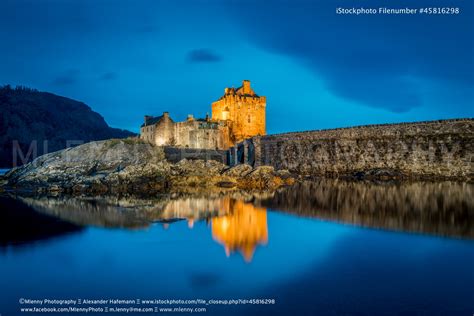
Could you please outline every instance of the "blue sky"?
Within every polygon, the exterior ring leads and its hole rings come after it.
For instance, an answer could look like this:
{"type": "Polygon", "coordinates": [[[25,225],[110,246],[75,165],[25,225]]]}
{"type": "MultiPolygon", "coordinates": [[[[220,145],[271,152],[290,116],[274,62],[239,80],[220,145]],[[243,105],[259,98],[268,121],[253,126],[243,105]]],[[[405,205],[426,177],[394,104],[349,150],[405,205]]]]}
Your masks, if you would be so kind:
{"type": "Polygon", "coordinates": [[[182,120],[189,113],[203,117],[210,109],[210,104],[221,96],[226,86],[239,86],[243,79],[249,79],[257,93],[267,96],[267,131],[272,133],[379,123],[425,120],[474,116],[474,10],[472,1],[456,0],[401,0],[237,1],[197,0],[193,1],[55,0],[0,0],[0,84],[24,85],[83,101],[104,116],[109,125],[137,131],[144,114],[157,115],[169,110],[174,120],[182,120]],[[368,16],[335,15],[336,7],[369,7],[400,7],[453,6],[462,8],[460,15],[368,16]]]}

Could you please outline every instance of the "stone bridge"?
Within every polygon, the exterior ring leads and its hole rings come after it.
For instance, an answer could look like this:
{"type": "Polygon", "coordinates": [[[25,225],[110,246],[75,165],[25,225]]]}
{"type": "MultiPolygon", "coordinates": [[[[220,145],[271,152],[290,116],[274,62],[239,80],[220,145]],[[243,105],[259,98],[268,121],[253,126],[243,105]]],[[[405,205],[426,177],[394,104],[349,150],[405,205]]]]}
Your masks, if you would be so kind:
{"type": "Polygon", "coordinates": [[[355,127],[279,134],[250,138],[229,149],[227,153],[227,160],[230,165],[245,163],[254,166],[269,165],[279,169],[287,169],[292,172],[304,175],[328,175],[332,176],[352,174],[374,170],[392,170],[410,177],[445,178],[473,179],[474,119],[447,120],[394,124],[371,125],[355,127]]]}

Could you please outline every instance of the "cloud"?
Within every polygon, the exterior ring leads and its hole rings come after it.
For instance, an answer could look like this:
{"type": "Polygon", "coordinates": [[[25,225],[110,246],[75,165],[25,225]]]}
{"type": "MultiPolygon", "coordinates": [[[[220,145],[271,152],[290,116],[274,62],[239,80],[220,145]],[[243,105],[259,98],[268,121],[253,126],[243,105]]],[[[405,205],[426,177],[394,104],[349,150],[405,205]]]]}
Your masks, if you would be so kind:
{"type": "Polygon", "coordinates": [[[55,85],[62,86],[75,84],[78,80],[78,78],[80,71],[77,69],[69,69],[62,74],[55,78],[52,82],[55,85]]]}
{"type": "Polygon", "coordinates": [[[118,74],[115,72],[105,72],[107,73],[103,73],[100,77],[100,80],[107,81],[109,81],[114,80],[118,78],[118,74]]]}
{"type": "Polygon", "coordinates": [[[210,63],[217,62],[221,61],[222,58],[218,55],[212,51],[208,49],[195,49],[188,52],[188,56],[187,57],[188,61],[189,61],[193,63],[210,63]]]}
{"type": "Polygon", "coordinates": [[[407,78],[392,76],[381,73],[377,76],[367,75],[360,79],[363,82],[355,82],[339,77],[328,79],[328,89],[333,93],[345,99],[351,100],[377,108],[383,108],[395,113],[402,113],[410,111],[412,109],[423,105],[423,99],[421,93],[421,88],[414,82],[407,78]],[[394,86],[396,89],[394,92],[394,86]]]}
{"type": "MultiPolygon", "coordinates": [[[[228,10],[246,37],[253,44],[270,52],[288,56],[304,65],[325,82],[328,89],[336,95],[367,106],[384,109],[399,113],[423,105],[425,101],[426,83],[438,81],[448,81],[459,87],[474,87],[474,51],[472,38],[474,34],[472,26],[473,8],[472,2],[454,2],[456,7],[461,7],[462,14],[449,17],[440,17],[444,22],[433,16],[420,15],[414,16],[395,15],[391,16],[378,15],[360,16],[336,14],[336,7],[360,7],[360,1],[348,0],[338,5],[333,0],[313,1],[296,1],[289,4],[284,1],[273,3],[271,10],[266,10],[266,1],[258,0],[253,3],[253,10],[248,10],[243,6],[233,3],[229,5],[228,10]]],[[[380,7],[380,0],[365,0],[364,7],[380,7]]],[[[402,0],[394,0],[390,2],[390,7],[404,7],[408,4],[402,0]]],[[[421,6],[430,4],[430,0],[422,0],[416,4],[421,6]]],[[[446,88],[446,93],[458,93],[446,88]]]]}

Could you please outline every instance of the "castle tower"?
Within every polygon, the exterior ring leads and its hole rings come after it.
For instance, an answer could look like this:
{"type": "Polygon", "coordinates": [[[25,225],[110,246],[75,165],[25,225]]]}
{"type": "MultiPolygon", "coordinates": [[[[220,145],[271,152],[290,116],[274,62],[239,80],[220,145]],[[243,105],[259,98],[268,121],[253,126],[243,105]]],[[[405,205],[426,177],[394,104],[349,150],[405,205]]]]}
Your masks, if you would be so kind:
{"type": "Polygon", "coordinates": [[[257,95],[252,88],[249,80],[244,80],[241,87],[237,88],[225,88],[223,96],[217,101],[212,104],[212,120],[219,120],[226,121],[230,128],[232,141],[235,143],[254,136],[266,134],[265,114],[266,108],[266,97],[257,95]]]}

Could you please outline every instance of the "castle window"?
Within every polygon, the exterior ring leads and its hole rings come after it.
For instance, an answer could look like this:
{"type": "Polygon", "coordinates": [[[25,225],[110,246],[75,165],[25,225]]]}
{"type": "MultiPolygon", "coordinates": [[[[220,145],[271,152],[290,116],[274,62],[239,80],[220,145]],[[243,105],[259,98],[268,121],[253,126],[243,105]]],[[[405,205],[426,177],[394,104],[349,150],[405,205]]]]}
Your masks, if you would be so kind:
{"type": "Polygon", "coordinates": [[[229,118],[229,109],[227,106],[222,113],[222,120],[228,120],[229,118]]]}
{"type": "Polygon", "coordinates": [[[248,123],[251,123],[251,116],[249,114],[248,119],[248,123]]]}

